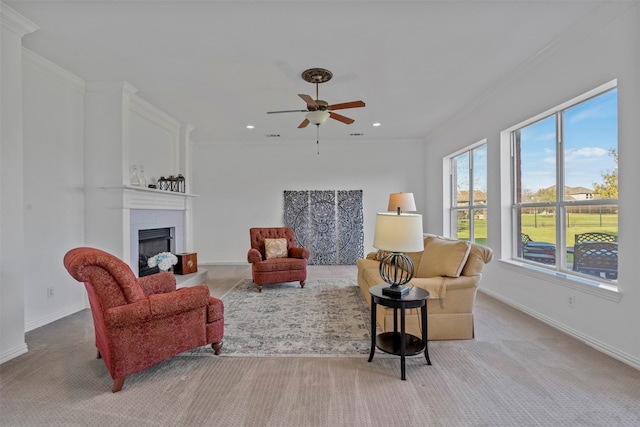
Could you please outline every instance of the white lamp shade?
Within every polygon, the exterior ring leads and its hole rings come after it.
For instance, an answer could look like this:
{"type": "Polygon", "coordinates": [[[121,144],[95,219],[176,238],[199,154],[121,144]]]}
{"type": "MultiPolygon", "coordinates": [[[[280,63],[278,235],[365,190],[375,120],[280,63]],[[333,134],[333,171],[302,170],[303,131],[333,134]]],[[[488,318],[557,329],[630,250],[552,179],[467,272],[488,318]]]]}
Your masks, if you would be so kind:
{"type": "Polygon", "coordinates": [[[413,212],[417,210],[415,203],[414,197],[413,193],[392,193],[389,197],[388,209],[386,210],[396,212],[399,207],[402,212],[413,212]]]}
{"type": "Polygon", "coordinates": [[[305,116],[307,120],[313,124],[318,125],[324,124],[328,119],[330,117],[330,113],[326,111],[325,111],[318,110],[307,113],[305,116]]]}
{"type": "Polygon", "coordinates": [[[407,214],[377,213],[373,247],[378,249],[391,252],[417,252],[424,250],[424,241],[422,221],[422,215],[418,214],[407,214]]]}

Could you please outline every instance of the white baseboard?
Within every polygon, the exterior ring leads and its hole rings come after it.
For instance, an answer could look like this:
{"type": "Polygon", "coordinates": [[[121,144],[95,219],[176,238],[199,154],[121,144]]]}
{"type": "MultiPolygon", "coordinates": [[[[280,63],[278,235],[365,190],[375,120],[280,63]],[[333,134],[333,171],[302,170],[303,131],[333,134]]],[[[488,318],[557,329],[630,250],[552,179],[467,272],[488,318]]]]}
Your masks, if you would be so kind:
{"type": "Polygon", "coordinates": [[[28,352],[27,344],[23,342],[23,344],[0,354],[0,364],[1,364],[17,357],[28,352]]]}
{"type": "Polygon", "coordinates": [[[70,315],[78,312],[88,308],[88,305],[82,304],[78,304],[80,305],[71,306],[42,318],[37,319],[25,325],[25,333],[46,325],[70,315]]]}
{"type": "Polygon", "coordinates": [[[554,328],[585,343],[589,346],[622,362],[636,369],[640,370],[640,359],[637,358],[607,344],[593,338],[563,324],[559,323],[553,319],[534,311],[527,307],[498,294],[486,289],[478,288],[479,291],[533,317],[554,328]]]}

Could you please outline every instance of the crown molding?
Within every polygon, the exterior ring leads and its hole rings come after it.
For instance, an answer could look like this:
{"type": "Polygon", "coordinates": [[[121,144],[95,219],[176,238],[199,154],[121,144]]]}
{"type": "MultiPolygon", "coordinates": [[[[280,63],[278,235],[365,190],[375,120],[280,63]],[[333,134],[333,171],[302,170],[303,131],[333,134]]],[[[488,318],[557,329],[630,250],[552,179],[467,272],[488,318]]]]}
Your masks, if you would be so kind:
{"type": "Polygon", "coordinates": [[[83,95],[85,91],[85,81],[74,74],[39,55],[28,49],[23,47],[22,50],[22,65],[38,72],[75,91],[83,95]]]}
{"type": "Polygon", "coordinates": [[[38,30],[40,27],[10,7],[3,3],[0,3],[0,20],[2,27],[6,27],[20,36],[20,37],[38,30]]]}
{"type": "Polygon", "coordinates": [[[144,117],[165,129],[178,138],[181,125],[181,123],[176,119],[157,107],[137,95],[130,96],[130,110],[144,117]]]}

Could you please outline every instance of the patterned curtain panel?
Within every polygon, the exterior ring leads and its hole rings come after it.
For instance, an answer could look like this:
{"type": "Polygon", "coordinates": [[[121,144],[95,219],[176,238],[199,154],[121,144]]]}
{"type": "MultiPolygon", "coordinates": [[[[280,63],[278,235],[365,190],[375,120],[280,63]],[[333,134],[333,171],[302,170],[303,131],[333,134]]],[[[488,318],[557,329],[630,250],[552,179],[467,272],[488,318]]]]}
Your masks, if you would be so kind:
{"type": "Polygon", "coordinates": [[[294,229],[297,244],[310,250],[311,254],[309,265],[355,265],[357,260],[364,257],[363,232],[362,190],[344,191],[284,191],[284,224],[294,229]]]}

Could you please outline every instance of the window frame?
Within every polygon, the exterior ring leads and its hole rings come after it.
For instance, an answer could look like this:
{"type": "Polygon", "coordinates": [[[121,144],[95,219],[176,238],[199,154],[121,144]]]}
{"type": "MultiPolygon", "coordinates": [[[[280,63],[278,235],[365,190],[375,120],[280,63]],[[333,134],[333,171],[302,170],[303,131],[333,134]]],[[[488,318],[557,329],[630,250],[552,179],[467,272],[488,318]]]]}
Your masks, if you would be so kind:
{"type": "MultiPolygon", "coordinates": [[[[542,271],[547,270],[558,277],[564,278],[618,292],[617,280],[604,279],[575,272],[567,264],[566,256],[557,256],[558,252],[564,253],[567,246],[566,235],[566,218],[567,208],[580,206],[611,205],[619,206],[619,199],[565,200],[564,190],[561,194],[556,193],[556,198],[554,202],[517,202],[518,187],[516,172],[516,132],[555,115],[556,135],[556,188],[565,188],[564,133],[564,112],[584,102],[617,88],[617,80],[612,80],[570,100],[511,127],[501,132],[501,176],[510,178],[506,184],[503,178],[503,194],[502,199],[503,215],[507,215],[510,220],[507,224],[502,225],[503,258],[527,267],[542,271]],[[551,207],[555,209],[556,218],[556,264],[548,266],[526,260],[520,256],[521,240],[518,211],[524,208],[551,207]]],[[[618,143],[615,150],[619,149],[618,143]]]]}
{"type": "MultiPolygon", "coordinates": [[[[484,147],[488,157],[488,144],[486,138],[450,154],[443,159],[446,184],[443,193],[446,208],[446,212],[444,216],[444,230],[448,230],[448,236],[454,238],[458,238],[457,221],[457,213],[461,211],[467,211],[469,216],[469,242],[476,243],[475,222],[475,217],[474,212],[478,210],[484,211],[487,219],[489,218],[488,211],[488,182],[486,190],[487,199],[484,205],[476,205],[474,198],[475,193],[474,182],[474,158],[473,154],[475,150],[484,147]],[[455,176],[457,169],[454,164],[456,158],[465,153],[469,154],[469,205],[462,207],[457,206],[457,188],[455,176]]],[[[488,223],[487,225],[487,239],[488,237],[488,223]]],[[[485,169],[489,167],[485,163],[485,169]]]]}

